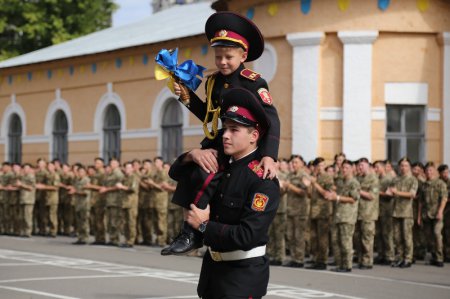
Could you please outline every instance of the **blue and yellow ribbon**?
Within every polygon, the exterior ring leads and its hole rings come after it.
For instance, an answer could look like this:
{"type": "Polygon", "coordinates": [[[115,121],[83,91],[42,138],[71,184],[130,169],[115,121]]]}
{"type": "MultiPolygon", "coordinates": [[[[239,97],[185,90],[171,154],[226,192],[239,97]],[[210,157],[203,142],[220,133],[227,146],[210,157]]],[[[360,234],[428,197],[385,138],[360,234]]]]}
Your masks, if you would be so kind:
{"type": "Polygon", "coordinates": [[[194,92],[197,89],[201,82],[201,78],[203,78],[203,72],[206,68],[202,66],[195,64],[192,60],[188,60],[178,65],[178,49],[176,48],[175,50],[171,50],[163,49],[156,55],[155,59],[156,63],[155,70],[155,76],[156,80],[160,80],[169,79],[168,86],[173,92],[173,84],[174,80],[179,80],[187,87],[194,92]]]}

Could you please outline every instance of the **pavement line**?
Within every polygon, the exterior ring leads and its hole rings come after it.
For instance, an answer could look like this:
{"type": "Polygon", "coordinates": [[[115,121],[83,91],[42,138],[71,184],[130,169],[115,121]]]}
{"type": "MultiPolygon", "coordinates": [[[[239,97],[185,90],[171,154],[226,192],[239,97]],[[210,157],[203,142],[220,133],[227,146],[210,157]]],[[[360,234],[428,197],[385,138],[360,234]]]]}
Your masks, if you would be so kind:
{"type": "Polygon", "coordinates": [[[0,263],[0,267],[5,266],[5,267],[8,266],[15,266],[13,267],[18,266],[38,266],[41,264],[33,263],[0,263]]]}
{"type": "Polygon", "coordinates": [[[14,291],[39,295],[55,298],[64,299],[81,299],[81,298],[65,296],[46,292],[37,291],[28,289],[12,287],[4,286],[0,286],[0,289],[4,289],[14,291]]]}
{"type": "MultiPolygon", "coordinates": [[[[434,288],[439,288],[443,289],[450,290],[450,286],[445,285],[428,283],[411,281],[407,280],[398,279],[373,276],[362,275],[349,273],[337,273],[329,271],[322,271],[321,273],[338,276],[346,276],[351,277],[360,278],[390,282],[401,283],[411,285],[417,285],[434,288]]],[[[302,269],[296,269],[304,272],[308,272],[312,270],[302,269]]]]}
{"type": "Polygon", "coordinates": [[[196,296],[177,296],[161,297],[153,297],[137,298],[140,299],[197,299],[199,298],[198,295],[194,295],[196,296]]]}
{"type": "MultiPolygon", "coordinates": [[[[0,280],[0,283],[12,283],[23,282],[40,281],[61,280],[85,279],[100,278],[115,278],[134,277],[130,275],[88,275],[86,276],[69,276],[47,277],[42,277],[30,278],[16,279],[4,280],[0,280]]],[[[140,277],[140,275],[136,275],[136,277],[140,277]]]]}

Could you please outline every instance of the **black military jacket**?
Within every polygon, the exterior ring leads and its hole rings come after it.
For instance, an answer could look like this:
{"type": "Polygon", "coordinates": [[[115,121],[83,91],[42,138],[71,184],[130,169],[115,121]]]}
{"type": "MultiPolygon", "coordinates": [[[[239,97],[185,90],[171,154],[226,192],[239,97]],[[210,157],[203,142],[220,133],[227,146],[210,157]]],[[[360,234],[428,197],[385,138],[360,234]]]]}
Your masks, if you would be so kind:
{"type": "MultiPolygon", "coordinates": [[[[228,76],[224,76],[219,71],[208,78],[209,81],[213,76],[215,80],[212,93],[212,99],[214,107],[220,107],[223,93],[227,91],[227,89],[239,87],[244,88],[254,93],[257,98],[260,99],[271,124],[269,129],[261,141],[259,146],[262,156],[267,156],[272,157],[275,161],[278,157],[278,154],[280,138],[280,120],[276,109],[272,103],[267,103],[263,100],[258,92],[261,88],[268,90],[267,82],[256,73],[250,74],[250,76],[240,74],[246,69],[243,63],[237,70],[228,76]]],[[[190,91],[190,104],[188,109],[202,121],[205,119],[207,110],[207,104],[200,99],[194,92],[190,91]]],[[[202,147],[213,147],[209,145],[206,138],[202,143],[202,147]]],[[[205,94],[209,94],[207,90],[205,94]]]]}
{"type": "MultiPolygon", "coordinates": [[[[257,151],[245,157],[226,166],[215,194],[210,202],[210,219],[204,233],[204,244],[210,247],[213,251],[225,252],[237,250],[242,250],[246,251],[259,246],[265,245],[268,241],[268,233],[269,227],[275,216],[279,203],[279,185],[277,180],[262,180],[262,170],[254,167],[260,163],[261,154],[257,151]]],[[[198,295],[201,297],[214,289],[214,294],[247,297],[259,297],[266,294],[269,277],[269,262],[266,256],[252,258],[235,261],[226,261],[214,262],[208,251],[204,256],[198,289],[198,295]]]]}

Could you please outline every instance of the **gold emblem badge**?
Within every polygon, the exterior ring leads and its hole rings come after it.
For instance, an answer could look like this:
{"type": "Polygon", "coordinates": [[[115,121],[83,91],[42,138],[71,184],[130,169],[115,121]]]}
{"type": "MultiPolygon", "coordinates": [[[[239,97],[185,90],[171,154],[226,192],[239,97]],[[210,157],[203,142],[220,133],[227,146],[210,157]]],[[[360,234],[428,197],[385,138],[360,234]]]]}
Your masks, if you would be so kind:
{"type": "Polygon", "coordinates": [[[222,37],[226,37],[227,35],[227,31],[226,30],[222,30],[219,32],[219,36],[222,37]]]}
{"type": "Polygon", "coordinates": [[[260,212],[264,211],[267,205],[269,199],[267,195],[260,193],[256,193],[254,196],[251,209],[252,208],[255,211],[260,212]]]}

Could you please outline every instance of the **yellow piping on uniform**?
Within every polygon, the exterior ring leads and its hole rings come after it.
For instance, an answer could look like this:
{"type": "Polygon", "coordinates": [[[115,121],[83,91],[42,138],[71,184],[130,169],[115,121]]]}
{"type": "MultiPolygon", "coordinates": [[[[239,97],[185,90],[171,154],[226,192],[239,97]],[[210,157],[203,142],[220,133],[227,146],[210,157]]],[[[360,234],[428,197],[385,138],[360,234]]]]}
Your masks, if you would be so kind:
{"type": "Polygon", "coordinates": [[[216,108],[213,107],[212,96],[212,92],[215,81],[215,76],[211,76],[207,82],[207,109],[204,121],[203,122],[203,128],[205,135],[208,139],[213,139],[217,136],[218,132],[218,121],[220,114],[220,105],[216,108]],[[210,114],[212,114],[212,122],[211,120],[212,128],[212,132],[209,131],[208,126],[207,126],[210,114]]]}

